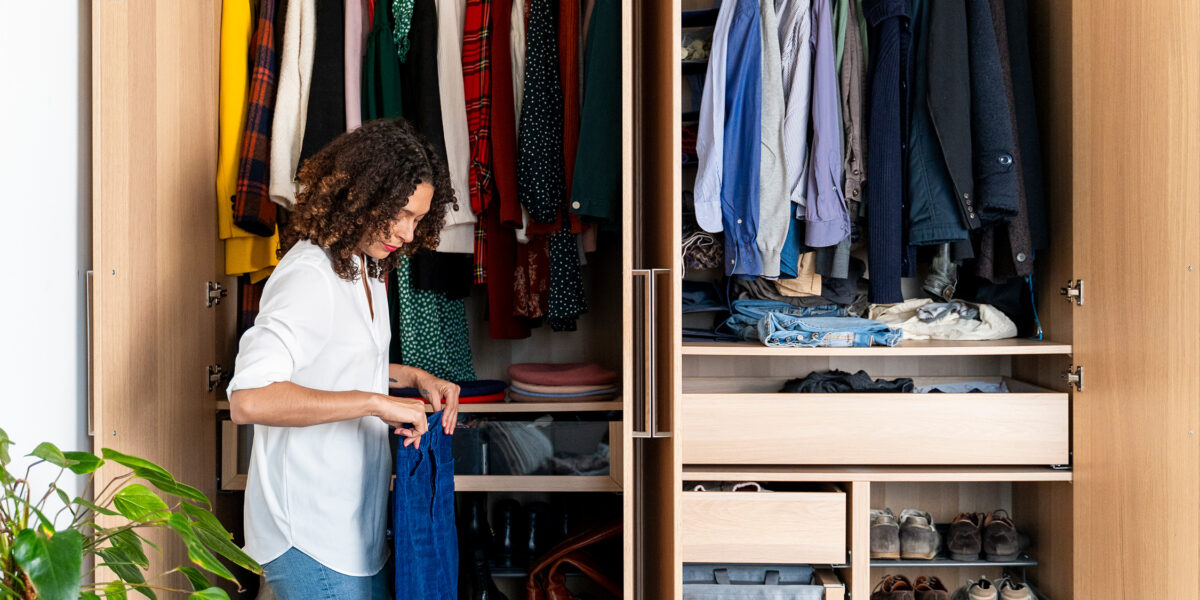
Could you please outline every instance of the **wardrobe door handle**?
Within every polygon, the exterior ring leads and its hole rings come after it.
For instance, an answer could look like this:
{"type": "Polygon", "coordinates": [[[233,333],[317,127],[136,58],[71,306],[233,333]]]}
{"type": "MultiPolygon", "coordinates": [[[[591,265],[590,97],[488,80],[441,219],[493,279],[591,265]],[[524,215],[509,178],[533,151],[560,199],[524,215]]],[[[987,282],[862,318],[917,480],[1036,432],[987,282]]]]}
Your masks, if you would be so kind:
{"type": "MultiPolygon", "coordinates": [[[[666,438],[671,437],[670,429],[659,429],[659,403],[661,396],[658,389],[657,368],[659,364],[658,355],[660,351],[657,318],[659,311],[658,302],[663,298],[669,298],[669,289],[660,292],[659,285],[664,281],[666,286],[670,286],[670,269],[657,268],[652,270],[651,302],[653,309],[651,313],[651,324],[655,333],[653,334],[654,342],[651,369],[655,374],[652,379],[652,386],[651,433],[654,438],[666,438]]],[[[671,307],[666,307],[667,315],[671,307]]]]}
{"type": "Polygon", "coordinates": [[[632,273],[633,303],[633,392],[632,437],[637,438],[653,438],[653,408],[654,370],[651,365],[654,355],[653,311],[653,271],[648,269],[633,269],[632,273]]]}
{"type": "Polygon", "coordinates": [[[88,270],[85,277],[85,290],[86,298],[85,303],[86,321],[86,403],[87,435],[91,437],[95,436],[93,371],[94,359],[94,321],[93,317],[94,307],[94,271],[88,270]]]}

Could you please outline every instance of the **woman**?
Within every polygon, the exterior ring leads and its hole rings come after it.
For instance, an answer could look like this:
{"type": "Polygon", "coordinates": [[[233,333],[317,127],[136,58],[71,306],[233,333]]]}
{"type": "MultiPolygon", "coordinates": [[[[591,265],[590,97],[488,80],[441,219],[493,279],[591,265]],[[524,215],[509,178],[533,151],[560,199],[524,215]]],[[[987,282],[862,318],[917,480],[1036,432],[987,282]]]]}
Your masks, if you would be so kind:
{"type": "Polygon", "coordinates": [[[375,120],[339,137],[305,163],[298,176],[301,190],[283,242],[286,252],[265,286],[256,323],[242,337],[229,392],[231,416],[235,423],[256,425],[245,502],[246,551],[264,566],[267,581],[280,600],[385,598],[384,564],[387,556],[384,540],[388,487],[392,468],[388,436],[390,428],[403,437],[403,444],[418,446],[427,427],[423,402],[388,397],[387,387],[416,387],[437,410],[444,410],[440,425],[451,434],[457,420],[458,386],[417,369],[387,362],[390,334],[384,279],[403,254],[437,246],[445,208],[454,201],[446,167],[432,147],[407,122],[375,120]]]}

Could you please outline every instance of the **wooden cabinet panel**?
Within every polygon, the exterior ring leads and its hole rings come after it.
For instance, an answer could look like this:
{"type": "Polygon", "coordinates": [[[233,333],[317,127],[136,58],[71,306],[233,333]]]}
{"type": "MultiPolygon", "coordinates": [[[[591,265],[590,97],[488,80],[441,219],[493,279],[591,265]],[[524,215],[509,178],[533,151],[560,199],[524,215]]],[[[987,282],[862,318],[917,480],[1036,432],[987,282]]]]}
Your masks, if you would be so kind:
{"type": "Polygon", "coordinates": [[[1068,464],[1069,460],[1069,413],[1066,393],[1013,393],[991,394],[685,394],[679,406],[684,464],[884,465],[972,465],[1068,464]],[[730,408],[737,406],[737,423],[729,422],[730,408]]]}
{"type": "Polygon", "coordinates": [[[839,491],[817,492],[772,492],[754,493],[732,492],[683,492],[680,507],[681,551],[684,562],[719,563],[786,563],[843,564],[846,559],[846,493],[839,491]]]}
{"type": "MultiPolygon", "coordinates": [[[[212,497],[216,490],[216,417],[213,393],[207,392],[205,365],[216,362],[217,310],[204,306],[205,281],[217,281],[218,251],[213,184],[217,153],[219,1],[164,2],[132,0],[94,3],[92,17],[93,103],[94,374],[96,450],[107,447],[146,457],[212,497]]],[[[152,573],[161,572],[160,566],[189,564],[182,545],[165,544],[163,559],[152,553],[152,573]]],[[[100,471],[97,490],[125,469],[108,465],[100,471]]],[[[150,536],[155,543],[163,543],[164,537],[150,536]]]]}
{"type": "Polygon", "coordinates": [[[1085,303],[1074,312],[1074,362],[1085,367],[1085,389],[1075,394],[1074,598],[1200,598],[1200,371],[1200,95],[1200,4],[1192,0],[1090,0],[1073,3],[1074,270],[1086,283],[1085,303]]]}

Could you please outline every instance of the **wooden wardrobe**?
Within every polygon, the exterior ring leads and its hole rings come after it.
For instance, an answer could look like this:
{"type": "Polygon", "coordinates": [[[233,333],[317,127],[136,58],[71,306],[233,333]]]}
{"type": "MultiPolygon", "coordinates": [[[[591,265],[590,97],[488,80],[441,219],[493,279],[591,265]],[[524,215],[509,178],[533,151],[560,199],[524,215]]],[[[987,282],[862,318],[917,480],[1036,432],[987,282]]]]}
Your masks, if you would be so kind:
{"type": "MultiPolygon", "coordinates": [[[[833,566],[854,599],[866,599],[883,569],[870,566],[868,509],[922,507],[940,521],[958,511],[1006,508],[1036,543],[1025,575],[1051,598],[1200,598],[1200,173],[1200,4],[1190,0],[1029,0],[1052,237],[1051,250],[1038,258],[1037,303],[1046,342],[904,343],[894,348],[790,349],[681,342],[680,198],[687,181],[680,157],[683,98],[679,39],[683,0],[624,0],[624,219],[621,243],[591,277],[606,290],[596,308],[607,319],[599,356],[622,367],[623,391],[608,492],[620,492],[625,522],[625,598],[679,599],[683,563],[788,562],[833,566]],[[823,368],[865,369],[874,376],[1007,378],[1014,393],[930,399],[784,396],[774,393],[780,380],[823,368]],[[778,482],[792,491],[752,497],[684,492],[684,482],[721,479],[778,482]],[[1060,295],[1060,287],[1082,281],[1079,301],[1060,295]],[[1060,377],[1067,370],[1082,376],[1078,389],[1060,377]]],[[[235,349],[233,297],[208,307],[209,281],[232,290],[218,242],[212,189],[216,164],[220,0],[104,0],[93,7],[93,396],[88,408],[96,445],[147,456],[214,497],[218,488],[217,391],[209,387],[210,364],[230,372],[235,349]]],[[[979,569],[891,568],[886,571],[938,575],[950,585],[981,574],[979,569]]],[[[182,547],[165,547],[172,565],[185,560],[182,547]]],[[[512,346],[500,358],[541,356],[512,346]]]]}

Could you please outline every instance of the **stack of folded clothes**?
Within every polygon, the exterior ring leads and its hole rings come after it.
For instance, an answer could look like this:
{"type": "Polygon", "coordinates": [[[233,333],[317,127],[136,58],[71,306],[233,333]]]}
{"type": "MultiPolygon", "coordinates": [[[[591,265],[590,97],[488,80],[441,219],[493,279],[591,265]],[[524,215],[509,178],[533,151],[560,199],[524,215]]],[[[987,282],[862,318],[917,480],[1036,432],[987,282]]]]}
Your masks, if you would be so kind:
{"type": "Polygon", "coordinates": [[[509,371],[512,382],[508,395],[511,400],[518,402],[577,402],[610,400],[618,394],[617,373],[592,363],[523,363],[511,365],[509,371]]]}
{"type": "MultiPolygon", "coordinates": [[[[497,380],[479,380],[475,381],[463,381],[453,382],[460,386],[459,404],[465,404],[496,402],[503,401],[506,396],[507,383],[497,380]]],[[[428,402],[416,388],[393,388],[388,391],[391,396],[404,398],[424,400],[428,402]]]]}

